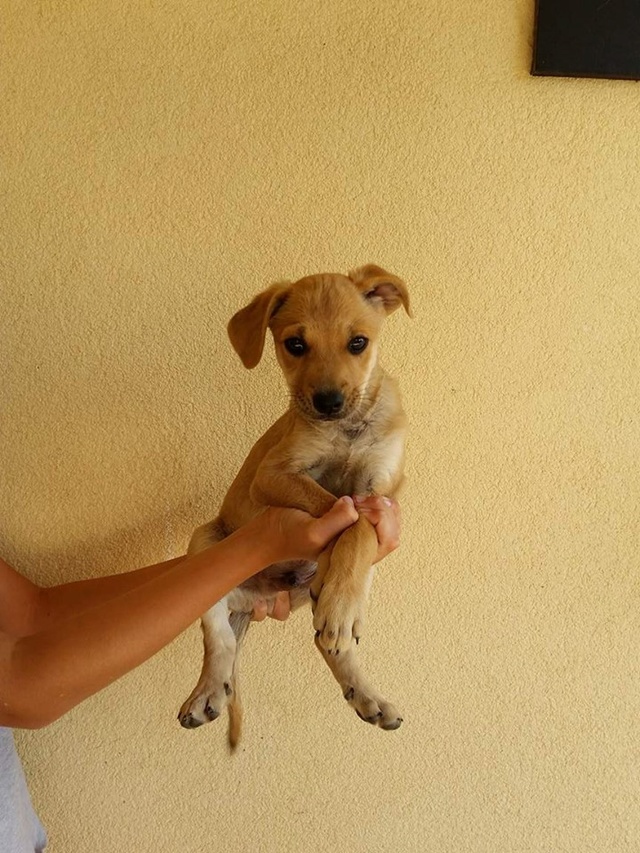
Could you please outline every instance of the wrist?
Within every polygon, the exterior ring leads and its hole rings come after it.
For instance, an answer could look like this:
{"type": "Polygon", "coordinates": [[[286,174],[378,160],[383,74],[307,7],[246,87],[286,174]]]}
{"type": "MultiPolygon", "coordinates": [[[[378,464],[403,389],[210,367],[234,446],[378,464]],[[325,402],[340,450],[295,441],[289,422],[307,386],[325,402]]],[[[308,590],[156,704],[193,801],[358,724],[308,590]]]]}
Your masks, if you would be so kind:
{"type": "Polygon", "coordinates": [[[238,542],[246,553],[245,563],[248,577],[257,573],[269,565],[280,561],[284,559],[283,555],[284,549],[279,545],[277,532],[267,517],[271,510],[267,509],[236,530],[232,536],[237,537],[238,542]]]}

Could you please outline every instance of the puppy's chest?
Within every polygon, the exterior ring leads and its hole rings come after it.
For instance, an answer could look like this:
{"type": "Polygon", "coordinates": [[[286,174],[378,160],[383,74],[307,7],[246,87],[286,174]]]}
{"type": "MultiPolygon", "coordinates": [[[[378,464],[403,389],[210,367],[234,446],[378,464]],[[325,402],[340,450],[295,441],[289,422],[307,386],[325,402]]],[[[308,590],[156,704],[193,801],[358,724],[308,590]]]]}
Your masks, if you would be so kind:
{"type": "Polygon", "coordinates": [[[396,476],[402,457],[402,439],[398,436],[377,441],[371,430],[365,430],[359,433],[337,432],[331,441],[311,461],[306,470],[309,476],[334,495],[383,493],[390,488],[396,476]]]}

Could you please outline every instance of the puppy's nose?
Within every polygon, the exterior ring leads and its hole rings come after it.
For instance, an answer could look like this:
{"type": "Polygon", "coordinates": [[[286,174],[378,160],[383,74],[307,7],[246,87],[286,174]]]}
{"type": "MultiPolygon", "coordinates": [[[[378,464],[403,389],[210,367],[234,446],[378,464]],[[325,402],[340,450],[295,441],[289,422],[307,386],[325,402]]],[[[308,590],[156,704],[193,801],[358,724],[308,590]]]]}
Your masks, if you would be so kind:
{"type": "Polygon", "coordinates": [[[340,412],[344,404],[344,396],[339,390],[323,390],[315,393],[312,398],[313,405],[320,414],[327,415],[335,415],[340,412]]]}

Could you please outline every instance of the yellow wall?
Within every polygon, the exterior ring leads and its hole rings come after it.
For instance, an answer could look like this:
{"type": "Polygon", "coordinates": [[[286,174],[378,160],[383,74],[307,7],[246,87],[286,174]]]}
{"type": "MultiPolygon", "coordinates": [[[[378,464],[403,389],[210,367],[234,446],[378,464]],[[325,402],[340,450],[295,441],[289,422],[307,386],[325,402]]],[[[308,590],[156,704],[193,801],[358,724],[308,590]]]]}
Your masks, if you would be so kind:
{"type": "Polygon", "coordinates": [[[377,574],[362,656],[372,676],[404,711],[405,724],[396,734],[372,730],[351,714],[312,645],[309,614],[253,629],[244,658],[243,682],[247,711],[244,748],[233,761],[225,755],[223,723],[186,733],[174,719],[200,668],[200,641],[197,626],[146,665],[49,728],[18,737],[35,801],[50,832],[52,853],[139,851],[490,853],[635,850],[640,836],[638,607],[639,379],[640,89],[632,82],[530,78],[533,2],[290,2],[224,3],[208,0],[5,3],[2,87],[3,171],[8,208],[2,228],[0,548],[23,572],[46,583],[119,570],[179,554],[194,525],[210,517],[249,446],[286,402],[273,355],[252,373],[244,371],[226,339],[225,322],[255,291],[276,279],[376,262],[407,278],[416,319],[394,315],[385,330],[385,364],[400,377],[411,425],[403,546],[377,574]]]}

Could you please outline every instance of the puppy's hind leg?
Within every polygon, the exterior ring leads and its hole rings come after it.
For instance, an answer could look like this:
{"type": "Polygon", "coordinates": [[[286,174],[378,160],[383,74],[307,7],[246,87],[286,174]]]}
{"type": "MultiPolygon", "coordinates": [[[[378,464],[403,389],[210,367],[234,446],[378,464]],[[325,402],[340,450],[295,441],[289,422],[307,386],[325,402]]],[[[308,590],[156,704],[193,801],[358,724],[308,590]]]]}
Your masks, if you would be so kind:
{"type": "Polygon", "coordinates": [[[195,688],[180,710],[178,718],[182,727],[190,729],[216,719],[227,706],[232,690],[233,673],[236,651],[236,638],[229,621],[227,599],[225,596],[202,616],[202,625],[204,644],[204,657],[201,675],[195,688]]]}
{"type": "MultiPolygon", "coordinates": [[[[227,598],[223,598],[203,615],[201,622],[204,644],[204,656],[202,670],[198,683],[181,708],[177,718],[184,728],[195,728],[218,717],[227,704],[230,693],[236,650],[236,637],[230,624],[227,598]]],[[[188,549],[189,554],[197,553],[225,538],[227,532],[219,517],[197,528],[193,533],[188,549]]]]}
{"type": "Polygon", "coordinates": [[[239,654],[242,642],[250,624],[251,614],[243,612],[232,612],[228,618],[236,639],[236,651],[232,673],[231,686],[231,694],[229,695],[227,708],[229,716],[228,731],[228,741],[231,752],[235,751],[241,736],[243,715],[243,711],[238,682],[238,674],[239,654]]]}

